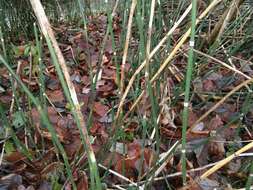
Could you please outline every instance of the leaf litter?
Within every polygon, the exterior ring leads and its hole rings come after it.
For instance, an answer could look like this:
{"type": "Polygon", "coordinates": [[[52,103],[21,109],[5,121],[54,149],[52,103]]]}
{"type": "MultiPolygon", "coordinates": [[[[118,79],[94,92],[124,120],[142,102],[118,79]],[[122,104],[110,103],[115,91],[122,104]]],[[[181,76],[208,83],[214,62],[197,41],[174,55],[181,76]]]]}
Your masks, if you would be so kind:
{"type": "MultiPolygon", "coordinates": [[[[61,177],[55,180],[54,186],[62,187],[67,177],[63,175],[64,169],[60,159],[55,153],[51,135],[41,123],[40,115],[36,109],[32,108],[30,112],[24,108],[31,120],[20,118],[20,115],[8,116],[12,121],[14,127],[19,123],[24,124],[30,122],[34,136],[30,138],[34,141],[27,141],[25,136],[17,131],[17,135],[36,159],[31,161],[18,151],[10,151],[4,157],[4,161],[1,166],[0,187],[4,189],[51,189],[53,185],[48,182],[56,175],[61,177]],[[39,145],[39,151],[35,151],[35,144],[39,145]]],[[[242,147],[242,142],[232,145],[226,142],[235,141],[235,136],[238,142],[252,139],[252,133],[246,130],[253,120],[253,112],[251,108],[246,117],[242,118],[241,122],[230,123],[230,119],[239,115],[238,107],[241,106],[243,100],[236,100],[233,96],[231,101],[221,105],[205,119],[196,125],[187,136],[187,169],[192,170],[223,159],[228,155],[233,153],[235,149],[242,147]],[[243,119],[247,125],[241,128],[243,119]]],[[[99,47],[102,43],[108,18],[102,14],[92,19],[88,25],[89,39],[86,39],[81,31],[68,30],[69,26],[62,25],[54,28],[57,35],[60,47],[69,66],[69,71],[81,104],[83,115],[87,120],[90,107],[91,85],[90,67],[93,75],[97,72],[99,61],[99,47]]],[[[89,181],[87,173],[76,165],[76,156],[84,154],[80,150],[81,143],[79,133],[69,109],[54,67],[51,67],[51,59],[45,45],[45,56],[43,60],[46,65],[45,79],[46,89],[45,93],[50,101],[50,106],[47,107],[47,113],[51,122],[55,129],[58,137],[63,144],[68,157],[72,164],[73,174],[78,190],[84,190],[89,189],[89,181]]],[[[139,122],[130,121],[123,129],[123,135],[115,143],[116,148],[112,148],[104,161],[103,165],[136,183],[142,177],[148,176],[150,169],[157,166],[156,161],[160,155],[155,152],[151,146],[152,142],[146,144],[142,142],[138,130],[140,129],[139,122]]],[[[105,45],[105,49],[102,58],[102,74],[96,85],[96,93],[94,99],[92,123],[89,130],[94,152],[98,153],[103,145],[110,139],[110,127],[114,124],[111,112],[116,103],[117,95],[117,86],[116,69],[112,57],[114,53],[112,47],[112,39],[107,39],[105,45]]],[[[231,78],[231,73],[223,70],[217,72],[208,73],[194,80],[193,86],[196,96],[190,108],[188,124],[192,126],[200,116],[214,105],[212,94],[221,92],[227,92],[244,80],[239,77],[231,78]],[[200,109],[196,109],[200,100],[205,100],[205,105],[200,109]]],[[[239,159],[235,159],[219,172],[214,174],[209,178],[200,181],[194,180],[207,169],[197,172],[189,173],[189,184],[183,188],[180,175],[166,179],[170,184],[178,189],[213,189],[221,187],[222,179],[231,184],[224,176],[230,176],[237,179],[246,179],[246,173],[240,171],[243,162],[239,159]]],[[[159,147],[160,151],[164,152],[172,147],[173,142],[181,139],[181,131],[182,121],[181,114],[183,107],[181,103],[177,103],[169,108],[165,106],[161,116],[159,131],[163,139],[159,147]]],[[[10,88],[9,76],[6,69],[0,69],[1,79],[0,101],[9,106],[12,100],[12,92],[10,88]]],[[[177,147],[175,153],[170,158],[162,172],[164,175],[182,172],[180,156],[180,147],[177,147]]],[[[34,92],[38,92],[39,86],[36,77],[29,78],[24,71],[20,76],[23,82],[34,92]]],[[[29,65],[28,58],[22,58],[25,53],[25,47],[21,45],[16,48],[16,57],[22,61],[22,71],[26,70],[29,65]]],[[[109,184],[125,184],[124,180],[114,175],[107,175],[104,180],[109,184]]],[[[168,97],[173,99],[172,93],[178,82],[178,78],[168,78],[168,97]]],[[[115,33],[115,39],[118,40],[121,30],[119,23],[120,19],[116,17],[113,25],[115,33]]],[[[150,105],[142,105],[138,114],[146,113],[150,117],[150,105]]],[[[179,56],[175,61],[175,65],[182,62],[180,70],[185,70],[185,60],[179,56]]],[[[158,183],[154,180],[153,189],[162,189],[166,186],[164,182],[158,183]]],[[[243,67],[248,73],[252,73],[252,69],[248,67],[243,67]]],[[[86,156],[80,160],[79,165],[87,161],[86,156]]],[[[71,189],[71,185],[67,182],[64,189],[71,189]]],[[[130,65],[125,68],[130,72],[130,65]]],[[[28,103],[24,100],[23,104],[28,103]]]]}

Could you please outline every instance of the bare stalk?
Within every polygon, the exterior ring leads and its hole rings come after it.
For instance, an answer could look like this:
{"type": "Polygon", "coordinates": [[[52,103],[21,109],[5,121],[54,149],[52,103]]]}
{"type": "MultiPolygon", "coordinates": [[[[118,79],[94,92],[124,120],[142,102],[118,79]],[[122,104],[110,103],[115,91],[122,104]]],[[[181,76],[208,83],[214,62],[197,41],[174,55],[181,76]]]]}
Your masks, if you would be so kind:
{"type": "Polygon", "coordinates": [[[119,94],[122,94],[124,89],[124,85],[125,71],[125,66],[128,52],[130,37],[131,39],[131,32],[133,17],[135,9],[137,2],[137,0],[132,0],[128,22],[126,38],[125,43],[123,54],[121,69],[121,80],[120,87],[121,91],[120,91],[121,93],[119,94]]]}

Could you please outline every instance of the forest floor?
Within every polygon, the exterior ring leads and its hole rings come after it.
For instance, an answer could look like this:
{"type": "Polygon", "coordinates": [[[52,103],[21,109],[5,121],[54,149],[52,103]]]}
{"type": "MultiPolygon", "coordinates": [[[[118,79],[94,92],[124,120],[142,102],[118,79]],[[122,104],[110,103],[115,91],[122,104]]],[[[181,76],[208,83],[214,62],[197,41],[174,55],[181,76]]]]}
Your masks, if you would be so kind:
{"type": "MultiPolygon", "coordinates": [[[[252,151],[248,150],[242,154],[237,155],[219,170],[213,173],[207,178],[198,178],[218,162],[233,154],[247,144],[252,141],[253,107],[252,86],[239,86],[249,79],[245,76],[223,66],[217,60],[196,52],[207,63],[200,67],[197,75],[192,83],[191,103],[189,107],[189,114],[188,125],[192,127],[187,132],[187,178],[189,183],[186,187],[182,185],[181,147],[178,145],[181,139],[182,122],[184,73],[186,69],[187,59],[184,55],[188,49],[187,44],[180,50],[182,54],[177,56],[173,61],[174,75],[168,73],[164,83],[158,83],[155,87],[161,91],[162,96],[156,98],[160,103],[157,118],[159,137],[159,144],[156,140],[154,127],[149,129],[148,135],[143,139],[143,126],[140,120],[144,115],[149,118],[153,113],[151,107],[152,102],[146,101],[147,96],[143,97],[135,110],[130,112],[129,117],[125,118],[114,139],[114,148],[101,154],[101,147],[112,139],[111,132],[115,113],[119,103],[119,81],[116,61],[121,61],[122,52],[114,52],[111,38],[105,39],[107,20],[105,15],[101,14],[91,18],[87,26],[89,40],[84,36],[83,30],[70,25],[64,24],[53,27],[59,45],[68,66],[71,79],[75,87],[83,115],[86,121],[93,149],[97,157],[101,179],[106,189],[139,189],[144,184],[150,184],[150,189],[228,189],[244,186],[248,179],[249,171],[252,166],[252,151]],[[95,90],[91,88],[96,74],[98,74],[95,90]],[[101,52],[102,45],[105,49],[101,52]]],[[[8,131],[1,127],[1,144],[2,150],[0,176],[0,189],[71,189],[71,185],[65,174],[62,158],[58,155],[53,143],[51,134],[40,121],[41,117],[37,109],[32,107],[28,97],[11,78],[8,71],[5,67],[0,67],[0,98],[2,113],[1,126],[9,126],[8,131]],[[16,146],[20,143],[25,147],[32,159],[27,156],[16,146]]],[[[27,42],[20,40],[12,49],[16,64],[16,72],[23,82],[40,100],[45,99],[45,106],[50,120],[65,150],[71,166],[72,174],[79,190],[89,189],[89,172],[86,168],[87,158],[82,146],[79,133],[70,110],[69,104],[66,100],[46,43],[42,44],[44,70],[43,70],[45,86],[43,97],[40,93],[41,85],[39,76],[39,69],[35,41],[27,42]]],[[[231,59],[236,68],[241,71],[247,76],[253,76],[253,69],[251,59],[244,60],[244,55],[239,53],[231,59]]],[[[121,18],[115,16],[113,26],[116,46],[120,46],[121,18]]],[[[136,94],[130,94],[123,107],[123,112],[127,113],[134,102],[136,94]]],[[[130,79],[135,69],[128,61],[125,68],[126,80],[130,79]]],[[[138,85],[141,90],[145,85],[145,76],[140,76],[138,85]]],[[[138,41],[133,36],[129,47],[134,50],[138,41]]],[[[173,40],[178,41],[180,34],[174,34],[173,40]]],[[[224,60],[224,55],[218,55],[216,59],[224,60]]]]}

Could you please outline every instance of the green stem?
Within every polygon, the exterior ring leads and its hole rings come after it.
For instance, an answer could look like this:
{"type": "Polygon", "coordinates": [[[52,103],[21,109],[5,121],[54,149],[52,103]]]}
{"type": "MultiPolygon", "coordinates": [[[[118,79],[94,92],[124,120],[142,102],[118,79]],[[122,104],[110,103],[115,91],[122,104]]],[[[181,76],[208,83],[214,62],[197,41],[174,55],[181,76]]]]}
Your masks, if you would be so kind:
{"type": "Polygon", "coordinates": [[[190,96],[190,87],[192,75],[194,58],[194,53],[193,48],[194,50],[195,31],[196,22],[197,6],[197,0],[192,0],[192,7],[191,26],[191,31],[190,44],[190,48],[188,54],[189,54],[188,61],[186,77],[185,88],[184,108],[183,113],[183,117],[182,136],[182,172],[183,184],[184,186],[187,182],[186,175],[186,134],[188,123],[189,102],[190,96]]]}
{"type": "Polygon", "coordinates": [[[0,37],[2,49],[4,54],[4,58],[7,59],[7,54],[4,40],[3,35],[2,29],[0,25],[0,37]]]}
{"type": "MultiPolygon", "coordinates": [[[[13,76],[24,91],[31,100],[32,102],[36,107],[41,117],[42,122],[46,125],[49,131],[52,136],[52,139],[54,144],[58,149],[61,154],[64,161],[65,166],[67,171],[68,177],[70,178],[71,182],[73,185],[75,187],[75,185],[71,170],[70,164],[69,164],[67,156],[63,146],[60,142],[57,136],[56,132],[54,128],[50,122],[47,115],[42,108],[41,104],[38,101],[24,84],[21,80],[15,73],[10,66],[0,54],[0,60],[8,70],[11,75],[13,76]]],[[[73,188],[75,189],[77,188],[73,188]]]]}

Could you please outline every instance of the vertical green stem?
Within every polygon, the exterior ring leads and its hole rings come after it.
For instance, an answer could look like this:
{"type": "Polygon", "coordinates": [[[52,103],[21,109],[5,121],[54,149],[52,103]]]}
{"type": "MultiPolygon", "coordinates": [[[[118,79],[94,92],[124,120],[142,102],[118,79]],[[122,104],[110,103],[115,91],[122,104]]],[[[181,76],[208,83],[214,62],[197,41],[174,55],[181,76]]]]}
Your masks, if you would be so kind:
{"type": "Polygon", "coordinates": [[[61,143],[58,138],[56,132],[54,128],[50,122],[48,117],[47,115],[42,108],[41,104],[38,101],[24,84],[21,80],[15,73],[12,69],[10,65],[6,62],[4,58],[0,55],[0,60],[8,70],[9,72],[15,79],[21,87],[23,90],[28,96],[36,107],[41,117],[42,122],[46,125],[49,131],[52,136],[52,139],[54,144],[57,149],[61,154],[66,168],[67,174],[70,179],[71,183],[73,184],[73,188],[76,189],[76,186],[74,182],[74,178],[73,178],[70,165],[68,160],[67,155],[62,144],[61,143]]]}
{"type": "Polygon", "coordinates": [[[0,25],[0,38],[1,42],[2,50],[4,54],[4,58],[7,59],[7,54],[4,40],[3,35],[2,29],[0,25]]]}
{"type": "MultiPolygon", "coordinates": [[[[39,39],[39,36],[38,29],[36,23],[34,23],[34,30],[36,45],[37,57],[39,66],[38,69],[39,84],[40,92],[40,101],[44,111],[45,113],[47,110],[46,98],[45,89],[45,77],[43,73],[44,71],[45,65],[43,64],[42,57],[42,35],[39,39]]],[[[43,151],[45,149],[45,145],[44,138],[42,138],[41,143],[43,151]]]]}
{"type": "Polygon", "coordinates": [[[46,99],[44,95],[45,91],[45,78],[43,74],[44,68],[43,62],[42,59],[42,36],[40,40],[37,27],[35,22],[34,24],[34,29],[36,44],[37,57],[38,63],[39,64],[38,71],[39,80],[40,94],[41,104],[43,105],[43,109],[47,110],[46,109],[46,99]]]}
{"type": "Polygon", "coordinates": [[[190,47],[188,54],[189,54],[188,61],[186,77],[185,86],[185,93],[184,104],[183,117],[182,136],[182,171],[183,185],[185,185],[187,180],[186,179],[186,134],[188,123],[189,100],[190,98],[190,86],[192,75],[193,66],[194,58],[194,53],[193,48],[194,50],[195,32],[196,19],[197,7],[197,0],[192,0],[192,9],[191,24],[191,28],[190,47]]]}
{"type": "Polygon", "coordinates": [[[11,125],[8,120],[5,114],[5,112],[1,103],[0,101],[0,119],[1,117],[3,127],[5,128],[7,133],[10,134],[10,135],[16,146],[19,151],[23,154],[30,160],[32,161],[34,159],[30,152],[29,151],[24,144],[20,141],[15,132],[12,128],[11,125]]]}
{"type": "Polygon", "coordinates": [[[252,189],[251,188],[252,183],[253,179],[253,163],[251,163],[250,168],[249,174],[245,189],[248,190],[252,189]]]}

